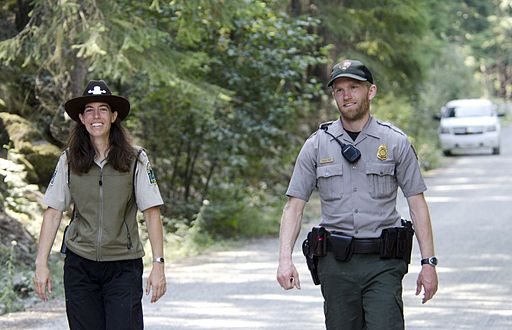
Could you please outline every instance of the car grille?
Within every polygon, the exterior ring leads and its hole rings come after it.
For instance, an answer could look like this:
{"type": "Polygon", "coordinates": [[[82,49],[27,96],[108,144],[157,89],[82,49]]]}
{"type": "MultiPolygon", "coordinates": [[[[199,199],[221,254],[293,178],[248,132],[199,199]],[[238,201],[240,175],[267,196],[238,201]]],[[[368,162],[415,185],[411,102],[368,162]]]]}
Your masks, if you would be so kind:
{"type": "Polygon", "coordinates": [[[477,134],[482,134],[484,131],[484,127],[482,126],[472,126],[468,127],[454,127],[453,130],[453,134],[458,135],[477,134]]]}

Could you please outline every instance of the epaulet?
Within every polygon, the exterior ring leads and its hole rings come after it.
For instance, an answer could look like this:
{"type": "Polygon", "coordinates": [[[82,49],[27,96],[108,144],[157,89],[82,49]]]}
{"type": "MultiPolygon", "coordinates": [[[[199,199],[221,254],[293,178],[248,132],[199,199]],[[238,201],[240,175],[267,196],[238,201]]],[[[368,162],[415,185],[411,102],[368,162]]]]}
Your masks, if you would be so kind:
{"type": "Polygon", "coordinates": [[[136,158],[134,164],[132,175],[132,191],[135,196],[135,187],[136,177],[137,165],[140,160],[139,158],[142,152],[145,151],[142,147],[136,147],[137,151],[136,158]]]}
{"type": "Polygon", "coordinates": [[[308,137],[308,140],[315,136],[318,132],[318,130],[314,132],[308,137]]]}
{"type": "Polygon", "coordinates": [[[66,156],[67,168],[67,180],[68,188],[70,185],[70,171],[71,171],[70,167],[69,152],[69,148],[66,148],[61,154],[66,156]]]}
{"type": "Polygon", "coordinates": [[[145,152],[145,149],[142,147],[137,146],[136,148],[137,152],[136,157],[138,159],[142,152],[145,152]]]}
{"type": "Polygon", "coordinates": [[[136,153],[134,165],[133,171],[134,177],[135,179],[135,171],[136,173],[138,163],[144,164],[144,159],[140,159],[142,158],[140,157],[143,152],[145,152],[145,149],[141,147],[137,146],[135,147],[136,153]]]}
{"type": "Polygon", "coordinates": [[[319,125],[319,129],[311,134],[308,139],[314,136],[318,133],[319,130],[325,130],[323,131],[327,130],[328,126],[332,124],[335,121],[327,121],[329,122],[325,122],[319,125]]]}
{"type": "Polygon", "coordinates": [[[402,130],[392,124],[388,122],[377,120],[376,119],[376,123],[380,125],[388,128],[402,135],[407,136],[402,130]]]}
{"type": "Polygon", "coordinates": [[[141,161],[140,156],[143,153],[141,152],[145,152],[145,149],[143,147],[137,146],[132,147],[134,148],[135,153],[136,157],[135,159],[139,161],[141,161]]]}
{"type": "Polygon", "coordinates": [[[319,129],[326,130],[328,126],[332,124],[335,121],[327,121],[329,122],[325,122],[319,125],[319,129]]]}

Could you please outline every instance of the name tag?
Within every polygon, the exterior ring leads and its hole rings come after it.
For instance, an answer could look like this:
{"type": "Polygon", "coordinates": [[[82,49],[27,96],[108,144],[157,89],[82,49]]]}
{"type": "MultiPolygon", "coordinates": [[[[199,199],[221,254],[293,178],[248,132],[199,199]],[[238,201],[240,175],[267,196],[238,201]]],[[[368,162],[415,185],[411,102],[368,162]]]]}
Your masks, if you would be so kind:
{"type": "Polygon", "coordinates": [[[329,158],[320,159],[320,164],[323,164],[330,163],[334,162],[334,158],[333,157],[329,157],[329,158]]]}

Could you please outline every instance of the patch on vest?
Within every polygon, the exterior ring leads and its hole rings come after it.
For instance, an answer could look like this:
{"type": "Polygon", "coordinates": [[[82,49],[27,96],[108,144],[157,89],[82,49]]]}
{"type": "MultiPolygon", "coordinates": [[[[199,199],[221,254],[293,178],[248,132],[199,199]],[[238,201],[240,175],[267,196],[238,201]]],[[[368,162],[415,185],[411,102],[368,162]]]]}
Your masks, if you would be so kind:
{"type": "Polygon", "coordinates": [[[154,185],[155,183],[156,185],[156,178],[154,172],[151,167],[150,163],[148,162],[146,166],[146,170],[150,184],[154,185]]]}

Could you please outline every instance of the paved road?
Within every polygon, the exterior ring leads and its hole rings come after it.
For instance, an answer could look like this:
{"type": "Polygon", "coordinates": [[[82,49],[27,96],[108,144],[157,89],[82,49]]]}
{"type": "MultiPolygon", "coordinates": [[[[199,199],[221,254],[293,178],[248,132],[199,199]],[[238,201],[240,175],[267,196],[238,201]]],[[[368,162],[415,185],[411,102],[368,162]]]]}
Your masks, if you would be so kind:
{"type": "MultiPolygon", "coordinates": [[[[498,156],[479,154],[449,158],[447,167],[430,173],[426,180],[430,190],[426,193],[433,221],[439,266],[440,290],[433,300],[422,306],[420,297],[414,296],[416,276],[420,268],[415,264],[419,258],[417,245],[413,253],[414,263],[404,281],[405,314],[407,329],[512,329],[512,213],[512,127],[506,127],[504,134],[502,154],[498,156]]],[[[242,249],[212,253],[169,265],[168,273],[169,291],[161,301],[151,306],[144,297],[146,329],[302,329],[317,330],[324,329],[323,322],[322,299],[319,288],[313,285],[298,249],[295,257],[302,281],[302,290],[282,291],[275,282],[277,239],[263,239],[250,242],[242,249]]],[[[62,303],[52,306],[48,303],[38,305],[35,310],[0,317],[0,329],[21,329],[58,330],[67,328],[62,303]]],[[[408,216],[404,201],[400,199],[399,208],[403,215],[408,216]]]]}

